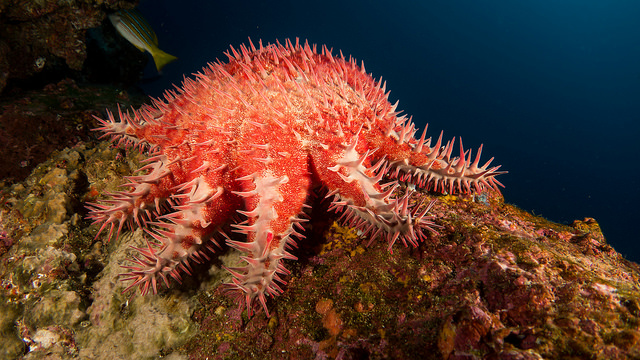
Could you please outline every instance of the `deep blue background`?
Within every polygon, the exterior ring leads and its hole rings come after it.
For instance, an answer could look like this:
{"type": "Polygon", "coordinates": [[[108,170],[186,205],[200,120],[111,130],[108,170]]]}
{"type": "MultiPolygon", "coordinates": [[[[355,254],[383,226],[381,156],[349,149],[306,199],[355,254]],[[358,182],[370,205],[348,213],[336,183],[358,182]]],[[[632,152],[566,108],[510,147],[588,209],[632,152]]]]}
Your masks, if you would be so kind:
{"type": "MultiPolygon", "coordinates": [[[[598,220],[608,241],[629,259],[640,262],[640,247],[637,234],[640,166],[640,2],[636,0],[622,1],[567,0],[505,1],[490,0],[386,1],[317,1],[309,5],[286,1],[251,1],[233,2],[142,0],[139,8],[157,32],[162,49],[180,58],[165,67],[161,79],[141,85],[149,94],[155,96],[217,58],[227,61],[223,53],[229,46],[247,42],[247,37],[267,43],[296,37],[332,47],[365,62],[367,71],[386,79],[392,103],[399,99],[400,107],[421,126],[428,122],[432,137],[444,130],[446,136],[462,136],[466,147],[476,148],[484,142],[484,160],[492,156],[510,173],[499,178],[506,186],[503,192],[506,201],[555,221],[566,223],[589,216],[598,220]]],[[[151,62],[146,70],[151,77],[155,71],[151,62]]]]}

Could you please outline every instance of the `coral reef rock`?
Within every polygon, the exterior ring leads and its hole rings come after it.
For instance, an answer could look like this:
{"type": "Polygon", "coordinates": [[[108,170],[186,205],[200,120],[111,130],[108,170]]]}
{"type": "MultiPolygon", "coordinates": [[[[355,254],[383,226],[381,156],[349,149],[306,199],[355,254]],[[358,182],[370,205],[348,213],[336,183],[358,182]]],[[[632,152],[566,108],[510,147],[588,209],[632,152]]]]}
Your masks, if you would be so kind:
{"type": "Polygon", "coordinates": [[[230,280],[222,265],[231,266],[240,262],[238,251],[226,248],[214,262],[198,266],[198,273],[183,284],[148,297],[121,293],[126,285],[117,278],[131,245],[144,246],[142,231],[125,232],[119,241],[107,245],[93,239],[96,230],[83,220],[82,201],[98,196],[93,185],[115,190],[123,175],[138,167],[143,156],[134,150],[124,159],[121,151],[99,142],[54,152],[51,159],[37,166],[25,181],[1,188],[0,235],[1,358],[43,359],[53,352],[61,358],[153,359],[160,355],[196,359],[229,359],[253,356],[269,359],[294,358],[368,358],[529,359],[556,358],[629,359],[640,357],[639,268],[608,246],[594,219],[577,220],[570,226],[552,223],[504,203],[499,195],[438,196],[432,211],[442,226],[438,235],[414,249],[398,247],[391,255],[381,241],[370,245],[354,229],[336,224],[337,217],[311,215],[306,240],[296,254],[301,261],[289,264],[292,274],[282,296],[270,302],[271,318],[260,312],[251,318],[221,291],[219,284],[230,280]]]}
{"type": "MultiPolygon", "coordinates": [[[[114,193],[148,157],[138,149],[116,149],[106,142],[81,142],[50,154],[49,159],[34,166],[30,175],[18,183],[0,182],[0,359],[239,359],[250,358],[273,359],[395,359],[400,358],[489,359],[640,359],[640,266],[625,259],[607,244],[595,219],[576,220],[572,225],[556,224],[507,204],[498,192],[456,194],[413,194],[436,200],[428,213],[438,228],[415,247],[396,244],[391,254],[385,241],[372,241],[359,230],[339,222],[339,215],[329,215],[335,199],[318,196],[308,213],[309,220],[299,232],[306,237],[293,252],[299,261],[282,260],[291,273],[280,297],[265,299],[271,316],[262,311],[251,315],[223,292],[232,275],[223,269],[242,265],[245,253],[221,243],[213,260],[191,265],[193,276],[183,278],[183,282],[146,296],[123,291],[129,284],[119,280],[127,259],[147,245],[148,233],[123,229],[117,242],[94,238],[98,228],[86,219],[85,201],[96,202],[104,192],[114,193]]],[[[400,185],[396,191],[408,191],[400,185]]]]}
{"type": "Polygon", "coordinates": [[[5,87],[8,79],[25,79],[45,71],[58,72],[81,71],[87,55],[85,39],[86,31],[91,28],[99,27],[108,10],[115,10],[125,7],[130,8],[134,6],[135,1],[117,0],[86,0],[80,1],[58,0],[37,1],[29,0],[0,0],[0,70],[0,92],[5,87]]]}

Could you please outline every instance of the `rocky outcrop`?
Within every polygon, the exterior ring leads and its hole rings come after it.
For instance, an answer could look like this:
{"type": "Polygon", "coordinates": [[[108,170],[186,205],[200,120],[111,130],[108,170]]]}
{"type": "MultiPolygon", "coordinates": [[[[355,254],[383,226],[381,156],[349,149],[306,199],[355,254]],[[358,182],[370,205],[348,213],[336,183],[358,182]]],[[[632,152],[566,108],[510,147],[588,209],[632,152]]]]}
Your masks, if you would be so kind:
{"type": "Polygon", "coordinates": [[[365,248],[368,239],[361,239],[355,230],[337,224],[322,202],[314,206],[301,248],[295,253],[301,261],[287,265],[293,270],[282,296],[268,301],[271,319],[260,313],[247,319],[246,310],[223,294],[219,285],[229,280],[220,268],[240,263],[237,252],[227,249],[220,250],[210,263],[194,266],[194,276],[151,297],[125,292],[118,276],[130,246],[144,246],[143,232],[126,233],[116,242],[105,244],[93,238],[97,229],[84,220],[83,201],[96,199],[102,191],[112,191],[143,157],[133,153],[125,157],[105,143],[87,143],[56,152],[23,182],[2,188],[0,277],[2,358],[67,358],[100,359],[108,352],[113,359],[161,357],[201,359],[258,357],[263,358],[366,358],[525,359],[560,358],[628,359],[640,357],[639,265],[626,260],[609,246],[594,219],[577,220],[570,226],[556,224],[504,203],[500,196],[438,196],[433,212],[442,228],[416,249],[396,247],[391,255],[382,241],[365,248]]]}

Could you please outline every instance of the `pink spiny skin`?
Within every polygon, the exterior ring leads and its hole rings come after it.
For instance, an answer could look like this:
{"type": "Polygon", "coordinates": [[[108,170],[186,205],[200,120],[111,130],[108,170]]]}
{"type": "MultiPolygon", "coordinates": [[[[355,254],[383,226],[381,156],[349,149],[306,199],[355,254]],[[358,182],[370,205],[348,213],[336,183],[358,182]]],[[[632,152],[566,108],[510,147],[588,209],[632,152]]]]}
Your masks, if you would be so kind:
{"type": "Polygon", "coordinates": [[[222,238],[230,246],[245,253],[243,267],[228,269],[234,278],[227,287],[243,299],[250,316],[260,304],[268,316],[266,297],[282,293],[283,277],[290,274],[280,260],[297,258],[289,251],[296,246],[294,239],[303,239],[304,209],[314,188],[325,187],[332,202],[331,209],[342,214],[342,220],[362,231],[365,237],[387,241],[389,249],[399,240],[405,245],[417,246],[435,226],[428,212],[433,204],[418,201],[425,198],[414,189],[453,194],[498,190],[499,166],[479,165],[482,145],[474,157],[460,145],[459,156],[453,157],[454,139],[443,144],[442,132],[434,145],[424,130],[417,140],[415,124],[389,103],[385,84],[375,80],[353,58],[336,57],[324,45],[319,53],[315,45],[302,44],[294,43],[242,46],[227,53],[229,63],[216,62],[183,83],[182,89],[167,91],[164,99],[157,99],[135,111],[118,114],[118,121],[110,112],[98,129],[114,143],[148,150],[151,156],[136,176],[128,177],[129,190],[110,194],[111,199],[89,205],[91,219],[101,226],[98,234],[109,227],[109,238],[119,235],[124,225],[143,227],[151,238],[127,268],[124,280],[131,281],[127,290],[138,286],[142,293],[157,292],[158,281],[169,286],[169,279],[181,280],[180,271],[191,273],[189,262],[208,258],[204,251],[222,238]],[[247,239],[232,239],[221,230],[228,224],[247,239]],[[399,183],[407,184],[407,190],[398,195],[399,183]]]}

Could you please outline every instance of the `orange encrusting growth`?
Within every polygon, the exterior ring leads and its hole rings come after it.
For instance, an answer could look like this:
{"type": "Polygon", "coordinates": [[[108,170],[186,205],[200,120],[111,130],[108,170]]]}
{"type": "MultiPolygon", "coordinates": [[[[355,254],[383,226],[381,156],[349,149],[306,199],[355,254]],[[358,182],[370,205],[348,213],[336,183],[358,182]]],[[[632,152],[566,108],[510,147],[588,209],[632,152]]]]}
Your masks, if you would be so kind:
{"type": "Polygon", "coordinates": [[[289,252],[295,245],[294,239],[303,239],[304,210],[314,187],[325,187],[333,209],[342,213],[343,220],[361,230],[366,237],[386,239],[390,248],[397,240],[417,246],[435,226],[427,214],[431,205],[413,201],[418,195],[411,187],[402,196],[394,194],[399,182],[412,183],[419,188],[441,192],[476,192],[488,188],[497,190],[498,167],[480,166],[460,144],[460,157],[452,157],[453,139],[442,146],[442,133],[433,147],[430,139],[413,137],[417,130],[411,119],[400,115],[388,100],[385,84],[372,78],[355,60],[336,57],[324,46],[319,52],[314,45],[287,42],[283,44],[241,46],[228,52],[229,63],[212,63],[193,79],[186,79],[180,89],[167,91],[163,100],[157,99],[130,114],[120,112],[118,122],[110,112],[99,128],[116,143],[148,149],[152,156],[140,175],[129,177],[131,190],[112,194],[112,199],[89,205],[92,219],[110,229],[109,238],[117,225],[116,237],[124,224],[143,226],[153,239],[128,268],[126,279],[133,281],[128,288],[140,286],[142,293],[156,292],[159,279],[167,285],[170,277],[180,282],[179,269],[190,274],[189,260],[200,261],[207,256],[203,250],[220,239],[246,254],[244,267],[229,269],[234,278],[229,288],[244,297],[249,313],[253,312],[257,300],[267,313],[266,296],[280,294],[288,272],[280,260],[296,258],[289,252]],[[235,233],[247,236],[244,242],[222,230],[229,223],[235,233]]]}

